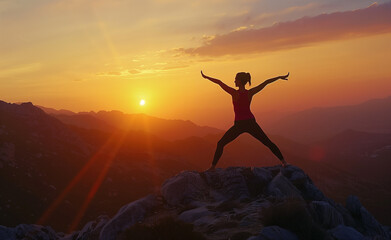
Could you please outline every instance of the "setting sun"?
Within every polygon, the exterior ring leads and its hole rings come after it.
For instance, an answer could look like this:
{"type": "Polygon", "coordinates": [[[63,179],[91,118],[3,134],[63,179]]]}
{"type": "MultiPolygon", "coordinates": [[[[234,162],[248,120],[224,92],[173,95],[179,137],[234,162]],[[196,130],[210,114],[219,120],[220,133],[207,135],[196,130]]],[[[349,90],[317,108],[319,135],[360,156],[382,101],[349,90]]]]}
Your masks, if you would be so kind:
{"type": "Polygon", "coordinates": [[[144,99],[140,100],[140,104],[139,102],[140,106],[146,105],[144,104],[146,103],[144,99]]]}

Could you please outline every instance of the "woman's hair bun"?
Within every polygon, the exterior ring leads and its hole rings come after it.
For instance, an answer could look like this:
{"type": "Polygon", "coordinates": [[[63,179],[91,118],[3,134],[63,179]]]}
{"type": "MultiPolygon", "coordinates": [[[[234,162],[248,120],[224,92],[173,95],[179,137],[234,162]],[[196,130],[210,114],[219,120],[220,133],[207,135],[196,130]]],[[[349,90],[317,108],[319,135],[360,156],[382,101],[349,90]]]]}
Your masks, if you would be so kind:
{"type": "Polygon", "coordinates": [[[249,72],[247,72],[248,80],[250,87],[251,85],[251,76],[249,72]]]}
{"type": "Polygon", "coordinates": [[[238,74],[237,72],[236,79],[237,79],[241,81],[243,85],[245,85],[248,81],[251,86],[251,77],[250,73],[246,72],[239,72],[238,74]]]}

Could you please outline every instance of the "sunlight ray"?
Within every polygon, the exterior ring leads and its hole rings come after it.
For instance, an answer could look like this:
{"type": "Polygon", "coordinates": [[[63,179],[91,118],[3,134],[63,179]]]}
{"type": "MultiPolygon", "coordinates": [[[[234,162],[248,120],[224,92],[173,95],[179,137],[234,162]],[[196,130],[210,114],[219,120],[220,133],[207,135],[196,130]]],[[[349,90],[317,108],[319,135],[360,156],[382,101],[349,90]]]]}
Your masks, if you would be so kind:
{"type": "Polygon", "coordinates": [[[152,169],[153,175],[153,182],[155,187],[160,185],[159,178],[158,174],[159,170],[156,165],[156,155],[154,147],[152,142],[151,135],[151,130],[150,128],[151,124],[145,116],[143,116],[142,121],[142,123],[143,129],[146,134],[146,141],[145,143],[147,147],[148,153],[151,156],[147,158],[149,167],[153,168],[152,169]]]}
{"type": "Polygon", "coordinates": [[[36,223],[36,224],[41,225],[45,224],[49,218],[58,207],[63,201],[65,198],[86,173],[94,164],[109,146],[111,146],[113,141],[115,140],[116,135],[113,133],[110,137],[99,149],[88,161],[84,166],[70,182],[64,189],[61,193],[50,205],[45,211],[36,223]]]}
{"type": "Polygon", "coordinates": [[[100,173],[87,195],[83,203],[71,224],[69,228],[69,232],[71,232],[76,229],[81,220],[98,190],[99,189],[109,170],[111,165],[124,141],[127,134],[128,133],[124,131],[120,131],[122,132],[117,133],[115,139],[110,146],[106,146],[109,150],[108,154],[103,154],[105,155],[101,156],[106,158],[106,160],[105,164],[100,172],[100,173]]]}

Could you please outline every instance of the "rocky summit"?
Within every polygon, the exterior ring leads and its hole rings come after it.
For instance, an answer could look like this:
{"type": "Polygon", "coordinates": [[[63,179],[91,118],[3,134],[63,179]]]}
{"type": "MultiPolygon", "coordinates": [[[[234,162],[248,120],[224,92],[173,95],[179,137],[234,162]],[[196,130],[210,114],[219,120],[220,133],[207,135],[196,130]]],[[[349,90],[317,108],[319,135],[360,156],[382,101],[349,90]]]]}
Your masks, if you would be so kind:
{"type": "Polygon", "coordinates": [[[208,172],[184,171],[168,179],[162,184],[160,191],[123,206],[113,218],[103,216],[86,224],[81,230],[68,234],[55,232],[51,227],[25,224],[10,228],[0,226],[0,239],[41,239],[50,240],[54,239],[71,240],[159,239],[163,240],[188,239],[238,240],[242,239],[253,240],[263,240],[326,239],[335,240],[362,239],[390,239],[391,233],[390,227],[381,225],[366,209],[355,196],[349,196],[344,206],[326,197],[313,183],[307,174],[297,166],[289,166],[285,168],[276,166],[260,168],[231,167],[208,172]]]}

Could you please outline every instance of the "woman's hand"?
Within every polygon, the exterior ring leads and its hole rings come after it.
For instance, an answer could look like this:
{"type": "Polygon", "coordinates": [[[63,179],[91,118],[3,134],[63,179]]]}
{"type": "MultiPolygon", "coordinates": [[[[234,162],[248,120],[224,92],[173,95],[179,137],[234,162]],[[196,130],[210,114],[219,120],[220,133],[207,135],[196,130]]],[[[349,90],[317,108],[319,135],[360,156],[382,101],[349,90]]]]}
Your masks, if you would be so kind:
{"type": "Polygon", "coordinates": [[[232,88],[223,83],[221,80],[210,77],[203,74],[202,70],[201,69],[201,74],[203,78],[207,79],[214,83],[219,85],[223,90],[232,95],[233,94],[236,92],[235,89],[232,88]]]}
{"type": "Polygon", "coordinates": [[[207,76],[203,74],[202,69],[201,72],[202,77],[207,79],[208,77],[207,76]]]}
{"type": "Polygon", "coordinates": [[[287,79],[289,75],[289,71],[288,74],[284,76],[280,76],[279,78],[285,80],[289,80],[287,79]]]}

